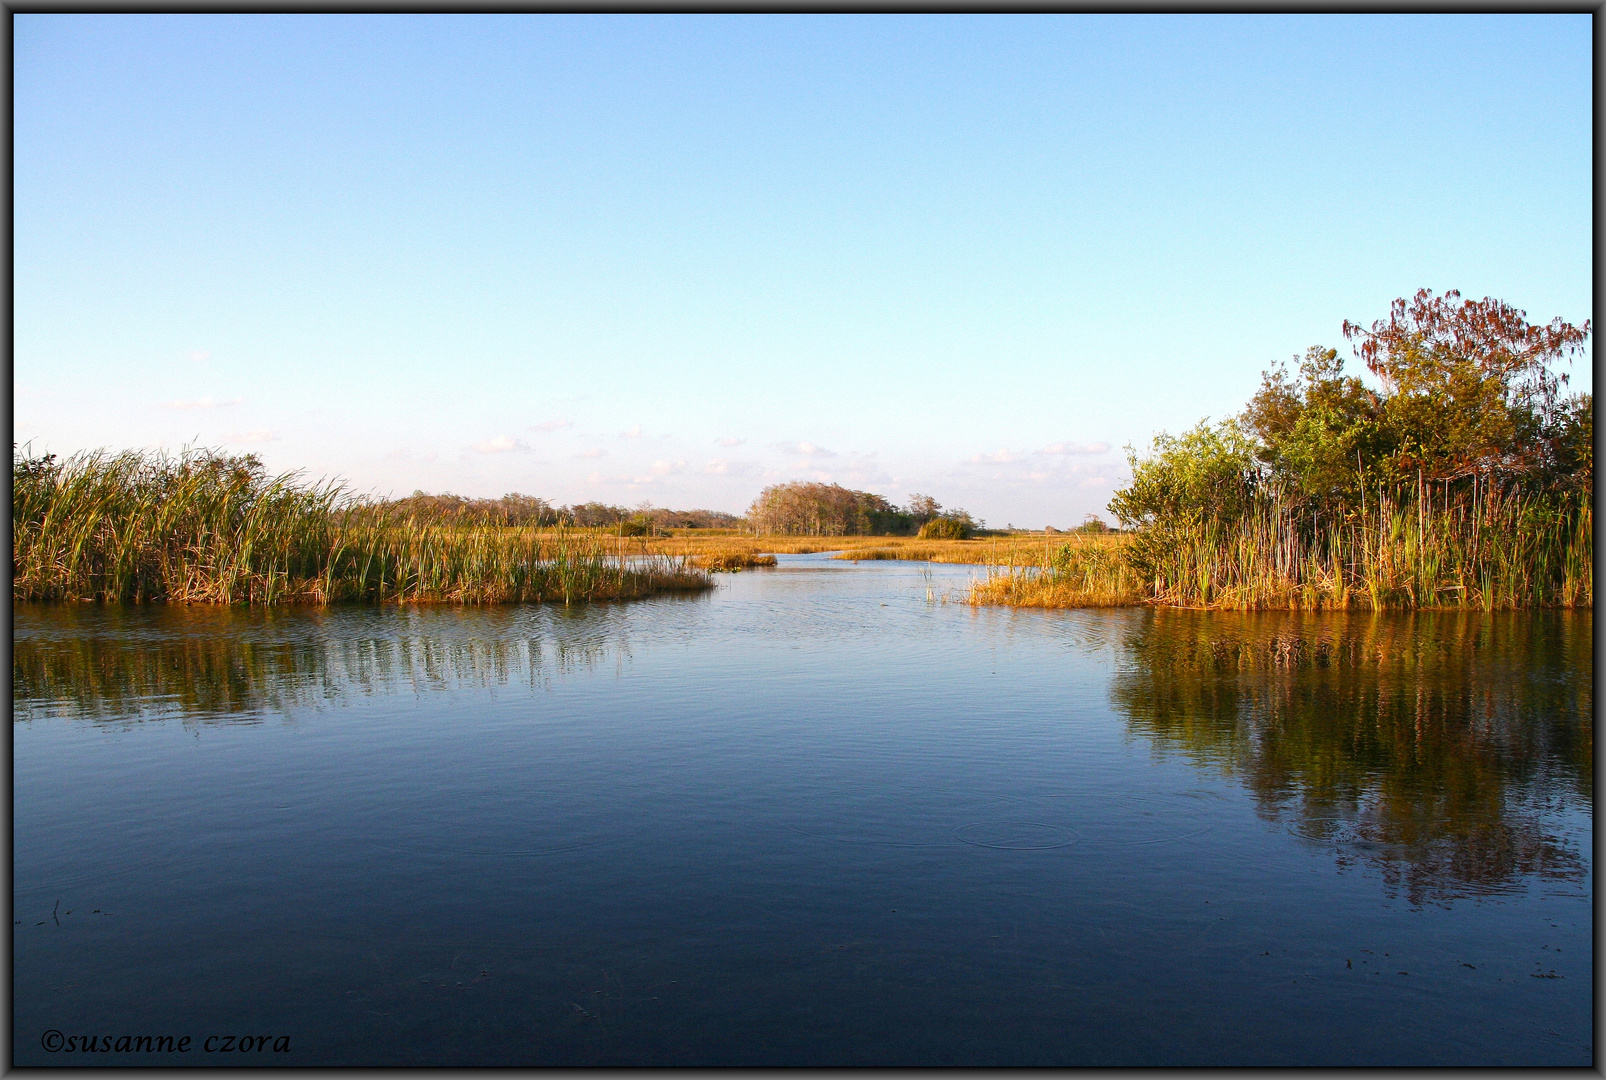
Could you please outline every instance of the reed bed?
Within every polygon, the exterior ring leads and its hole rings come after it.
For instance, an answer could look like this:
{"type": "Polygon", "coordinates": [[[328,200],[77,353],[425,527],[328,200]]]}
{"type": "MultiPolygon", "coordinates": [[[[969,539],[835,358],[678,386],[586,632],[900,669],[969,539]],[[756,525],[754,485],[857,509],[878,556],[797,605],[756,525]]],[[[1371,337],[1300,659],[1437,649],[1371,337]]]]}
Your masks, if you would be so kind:
{"type": "Polygon", "coordinates": [[[1139,533],[1111,549],[1061,547],[1034,565],[1013,567],[974,585],[971,603],[1055,607],[1142,603],[1204,609],[1269,610],[1506,609],[1593,606],[1592,507],[1585,494],[1566,498],[1526,496],[1519,490],[1473,491],[1465,497],[1438,502],[1427,493],[1409,499],[1382,493],[1373,507],[1337,521],[1322,521],[1272,497],[1262,499],[1239,522],[1195,521],[1139,533]]]}
{"type": "Polygon", "coordinates": [[[1044,544],[1037,560],[991,568],[986,576],[972,584],[968,599],[971,604],[1050,608],[1115,607],[1139,605],[1149,600],[1143,581],[1126,561],[1127,538],[1119,535],[1079,538],[1052,545],[1044,544]]]}
{"type": "Polygon", "coordinates": [[[338,483],[303,484],[296,473],[269,478],[238,460],[203,452],[172,457],[136,451],[75,454],[65,461],[17,459],[13,468],[13,597],[18,600],[219,603],[332,603],[337,601],[491,603],[624,599],[711,586],[707,574],[672,556],[629,557],[613,549],[600,531],[428,522],[352,498],[338,483]]]}

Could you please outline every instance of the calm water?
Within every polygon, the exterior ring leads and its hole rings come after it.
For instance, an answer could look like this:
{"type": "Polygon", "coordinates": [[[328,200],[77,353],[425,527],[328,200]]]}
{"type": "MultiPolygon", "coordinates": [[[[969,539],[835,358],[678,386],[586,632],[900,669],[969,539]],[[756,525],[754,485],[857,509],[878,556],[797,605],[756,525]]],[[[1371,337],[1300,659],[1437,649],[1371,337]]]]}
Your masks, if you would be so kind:
{"type": "Polygon", "coordinates": [[[189,1064],[245,1063],[200,1047],[211,1034],[289,1036],[288,1054],[253,1053],[262,1064],[1591,1064],[1592,617],[1587,614],[1328,618],[1175,613],[977,611],[927,598],[962,586],[968,570],[796,556],[775,570],[727,576],[710,596],[584,609],[244,611],[27,607],[14,612],[14,1003],[17,1064],[157,1061],[162,1055],[46,1053],[42,1035],[190,1034],[189,1064]]]}

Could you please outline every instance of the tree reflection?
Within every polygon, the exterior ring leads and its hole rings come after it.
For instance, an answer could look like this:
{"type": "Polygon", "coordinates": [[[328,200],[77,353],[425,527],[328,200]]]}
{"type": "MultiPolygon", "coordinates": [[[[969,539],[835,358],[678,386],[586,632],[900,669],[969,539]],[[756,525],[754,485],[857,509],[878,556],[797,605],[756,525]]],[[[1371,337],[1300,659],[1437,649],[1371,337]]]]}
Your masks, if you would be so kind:
{"type": "Polygon", "coordinates": [[[1576,881],[1586,872],[1575,846],[1559,836],[1554,811],[1589,808],[1592,779],[1592,616],[1591,612],[1356,614],[1182,612],[1159,610],[1139,624],[1125,642],[1111,694],[1134,732],[1148,736],[1159,753],[1175,752],[1240,780],[1252,792],[1262,815],[1335,852],[1341,865],[1365,864],[1379,871],[1390,893],[1418,905],[1519,889],[1531,877],[1576,881]]]}

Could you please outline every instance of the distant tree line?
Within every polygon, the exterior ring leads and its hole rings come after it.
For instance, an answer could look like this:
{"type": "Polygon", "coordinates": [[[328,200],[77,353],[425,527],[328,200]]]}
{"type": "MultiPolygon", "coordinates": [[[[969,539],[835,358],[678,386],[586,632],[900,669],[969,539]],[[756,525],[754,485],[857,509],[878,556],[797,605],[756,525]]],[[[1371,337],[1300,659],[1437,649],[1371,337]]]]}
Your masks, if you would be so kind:
{"type": "Polygon", "coordinates": [[[675,528],[740,528],[744,521],[738,515],[705,509],[675,510],[647,506],[631,508],[592,501],[571,505],[555,505],[538,497],[513,492],[496,499],[477,499],[449,493],[433,494],[418,491],[401,499],[378,500],[376,504],[422,521],[439,522],[469,522],[546,527],[560,525],[587,527],[623,528],[627,535],[643,535],[675,528]]]}
{"type": "Polygon", "coordinates": [[[909,504],[900,508],[880,494],[849,489],[837,484],[797,481],[766,487],[750,507],[747,517],[748,526],[759,534],[836,536],[853,535],[915,535],[943,538],[968,538],[983,527],[964,509],[945,510],[931,495],[911,494],[909,504]]]}

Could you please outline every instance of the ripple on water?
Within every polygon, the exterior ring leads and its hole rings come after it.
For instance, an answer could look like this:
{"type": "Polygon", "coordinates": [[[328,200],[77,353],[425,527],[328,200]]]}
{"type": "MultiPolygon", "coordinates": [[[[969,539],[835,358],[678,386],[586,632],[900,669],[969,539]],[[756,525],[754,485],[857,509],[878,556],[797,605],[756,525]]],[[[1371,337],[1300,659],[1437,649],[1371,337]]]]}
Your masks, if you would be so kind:
{"type": "Polygon", "coordinates": [[[954,834],[959,841],[972,846],[1005,850],[1035,850],[1065,847],[1078,842],[1079,838],[1066,828],[1042,822],[1017,820],[975,821],[955,828],[954,834]]]}

